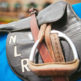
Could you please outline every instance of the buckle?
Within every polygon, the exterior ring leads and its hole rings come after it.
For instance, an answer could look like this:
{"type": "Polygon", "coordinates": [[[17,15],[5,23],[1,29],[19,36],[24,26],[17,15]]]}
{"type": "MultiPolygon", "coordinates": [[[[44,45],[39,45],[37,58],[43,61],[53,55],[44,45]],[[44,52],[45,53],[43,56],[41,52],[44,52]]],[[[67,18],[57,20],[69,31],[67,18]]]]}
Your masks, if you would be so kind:
{"type": "Polygon", "coordinates": [[[51,33],[57,33],[59,37],[65,39],[67,41],[71,48],[73,52],[73,54],[74,60],[69,62],[60,62],[62,63],[58,62],[60,63],[55,62],[53,63],[54,62],[50,63],[45,63],[39,64],[35,64],[33,60],[34,60],[34,57],[37,46],[40,44],[40,40],[38,39],[34,45],[31,51],[30,56],[28,61],[28,65],[30,69],[31,70],[35,73],[40,76],[68,76],[77,70],[77,69],[79,65],[79,60],[78,56],[77,51],[74,44],[73,43],[70,38],[63,33],[59,31],[55,30],[52,30],[51,33]]]}
{"type": "Polygon", "coordinates": [[[38,10],[34,8],[33,8],[29,9],[29,11],[30,15],[35,14],[37,17],[38,11],[38,10]]]}

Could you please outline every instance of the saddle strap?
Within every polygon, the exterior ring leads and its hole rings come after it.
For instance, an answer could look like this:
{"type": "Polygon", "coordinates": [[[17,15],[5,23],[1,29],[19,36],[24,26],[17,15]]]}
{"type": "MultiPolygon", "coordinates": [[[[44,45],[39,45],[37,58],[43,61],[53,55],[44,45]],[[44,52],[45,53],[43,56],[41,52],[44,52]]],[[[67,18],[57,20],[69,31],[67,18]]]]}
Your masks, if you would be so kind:
{"type": "Polygon", "coordinates": [[[48,25],[45,32],[45,41],[50,54],[53,60],[55,61],[55,56],[53,55],[55,55],[53,51],[52,44],[50,41],[51,41],[50,36],[51,27],[52,26],[48,25]]]}
{"type": "MultiPolygon", "coordinates": [[[[50,62],[54,62],[54,60],[50,55],[44,43],[42,42],[38,47],[38,49],[43,61],[46,63],[50,62]]],[[[33,15],[32,13],[31,18],[30,24],[31,26],[31,31],[35,42],[38,38],[39,28],[38,29],[37,21],[34,13],[33,15]]],[[[54,76],[53,81],[67,81],[66,78],[62,77],[61,78],[59,77],[55,77],[54,76]]]]}
{"type": "Polygon", "coordinates": [[[50,34],[51,30],[51,25],[48,25],[45,32],[45,41],[48,48],[50,54],[54,60],[54,62],[64,62],[64,58],[61,47],[58,35],[56,34],[50,34]]]}
{"type": "MultiPolygon", "coordinates": [[[[50,34],[51,30],[51,25],[48,25],[45,32],[45,38],[46,44],[48,48],[50,54],[54,60],[54,62],[65,62],[63,54],[60,43],[59,38],[57,34],[50,34]]],[[[67,77],[57,76],[53,76],[55,77],[51,80],[54,81],[68,81],[68,78],[67,77]]]]}
{"type": "MultiPolygon", "coordinates": [[[[53,60],[48,51],[44,43],[42,42],[38,47],[38,49],[43,61],[46,63],[47,62],[53,62],[53,60]]],[[[33,15],[32,13],[31,18],[30,24],[31,26],[31,31],[35,42],[36,40],[37,42],[39,31],[39,27],[38,29],[37,21],[34,13],[33,15]]]]}

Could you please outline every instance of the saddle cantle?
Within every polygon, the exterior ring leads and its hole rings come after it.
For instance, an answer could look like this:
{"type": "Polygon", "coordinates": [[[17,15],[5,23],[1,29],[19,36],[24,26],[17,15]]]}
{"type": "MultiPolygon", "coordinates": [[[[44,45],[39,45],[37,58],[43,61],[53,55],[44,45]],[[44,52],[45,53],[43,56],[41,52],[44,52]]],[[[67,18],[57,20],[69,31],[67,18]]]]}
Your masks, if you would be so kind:
{"type": "MultiPolygon", "coordinates": [[[[28,60],[31,49],[34,43],[32,35],[30,31],[29,32],[30,27],[30,23],[31,17],[30,17],[14,22],[4,25],[0,25],[0,32],[9,32],[7,39],[6,48],[7,56],[9,65],[10,65],[12,69],[18,76],[24,80],[35,81],[43,81],[41,80],[51,81],[51,78],[50,77],[46,77],[38,76],[29,69],[28,64],[28,60]]],[[[81,22],[78,16],[77,16],[73,10],[71,5],[65,2],[61,1],[56,3],[55,3],[49,6],[38,13],[37,18],[38,24],[40,27],[43,23],[44,24],[50,23],[52,25],[52,29],[55,29],[60,31],[64,33],[71,39],[75,46],[77,50],[79,57],[80,61],[81,59],[81,54],[80,56],[81,50],[80,51],[81,46],[81,42],[80,44],[81,38],[81,34],[80,36],[81,30],[81,25],[80,21],[81,22]]],[[[64,57],[66,61],[72,61],[73,59],[73,55],[72,51],[69,46],[67,42],[64,40],[61,41],[61,42],[64,54],[64,57]]],[[[71,81],[75,81],[76,79],[81,77],[80,73],[81,71],[81,64],[79,64],[79,67],[76,72],[75,72],[70,76],[69,76],[71,81]]],[[[43,63],[41,56],[40,57],[39,52],[35,57],[36,59],[34,61],[39,63],[43,63]]]]}

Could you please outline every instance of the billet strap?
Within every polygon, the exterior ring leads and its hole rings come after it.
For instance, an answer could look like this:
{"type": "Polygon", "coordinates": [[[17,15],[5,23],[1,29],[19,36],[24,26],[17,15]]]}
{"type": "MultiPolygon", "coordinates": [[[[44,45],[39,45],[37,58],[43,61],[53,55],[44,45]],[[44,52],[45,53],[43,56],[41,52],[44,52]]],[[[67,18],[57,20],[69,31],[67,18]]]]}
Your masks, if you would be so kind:
{"type": "MultiPolygon", "coordinates": [[[[48,51],[45,46],[43,42],[39,45],[41,46],[38,46],[38,49],[42,58],[45,63],[49,62],[53,62],[55,60],[53,59],[52,59],[48,52],[48,51]]],[[[32,14],[31,17],[31,21],[30,26],[31,24],[31,29],[35,42],[38,38],[38,36],[37,38],[39,31],[36,19],[35,14],[32,14]]],[[[60,78],[60,80],[57,76],[54,80],[53,78],[53,81],[60,81],[58,80],[62,81],[66,81],[66,79],[64,78],[60,78]]]]}

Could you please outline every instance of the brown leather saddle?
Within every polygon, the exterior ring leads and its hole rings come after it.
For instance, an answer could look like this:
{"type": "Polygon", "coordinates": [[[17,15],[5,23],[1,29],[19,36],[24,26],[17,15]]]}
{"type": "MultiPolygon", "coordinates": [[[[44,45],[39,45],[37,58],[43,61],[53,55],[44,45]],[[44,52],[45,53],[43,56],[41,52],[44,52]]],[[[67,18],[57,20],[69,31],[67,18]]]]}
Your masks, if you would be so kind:
{"type": "Polygon", "coordinates": [[[20,20],[16,22],[14,22],[4,25],[0,25],[0,31],[3,32],[9,32],[7,39],[6,48],[7,56],[9,64],[14,72],[23,80],[34,81],[44,81],[42,80],[49,81],[53,80],[58,81],[67,81],[69,80],[74,81],[78,78],[80,78],[80,74],[81,70],[80,61],[81,57],[80,52],[81,52],[80,47],[81,49],[81,42],[80,44],[81,38],[79,37],[81,37],[80,33],[81,33],[81,22],[79,18],[75,13],[73,10],[71,5],[65,2],[61,1],[60,1],[49,6],[43,10],[38,13],[38,15],[35,14],[37,11],[33,9],[29,11],[31,11],[31,16],[25,19],[20,20]],[[30,33],[30,29],[31,27],[31,31],[30,33]],[[37,48],[39,49],[36,49],[37,48]]]}

